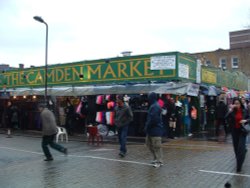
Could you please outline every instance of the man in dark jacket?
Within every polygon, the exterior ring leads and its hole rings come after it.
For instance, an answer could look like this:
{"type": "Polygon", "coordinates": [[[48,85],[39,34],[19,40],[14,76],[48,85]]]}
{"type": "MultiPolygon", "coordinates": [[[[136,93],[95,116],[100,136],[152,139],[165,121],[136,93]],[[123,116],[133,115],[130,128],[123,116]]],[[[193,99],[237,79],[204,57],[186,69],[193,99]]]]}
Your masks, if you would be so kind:
{"type": "Polygon", "coordinates": [[[11,101],[8,101],[7,106],[5,113],[5,122],[7,129],[7,138],[11,138],[12,137],[11,134],[11,130],[13,129],[13,125],[12,120],[14,110],[13,112],[13,106],[11,101]]]}
{"type": "Polygon", "coordinates": [[[73,128],[74,120],[75,116],[74,107],[71,102],[70,99],[67,99],[67,107],[66,105],[65,110],[66,118],[65,127],[69,135],[73,135],[73,128]]]}
{"type": "Polygon", "coordinates": [[[120,157],[124,157],[125,156],[127,152],[126,143],[128,128],[130,123],[133,119],[133,114],[130,107],[125,104],[122,96],[121,95],[117,97],[117,105],[115,108],[115,125],[117,126],[119,142],[120,144],[120,154],[119,152],[120,157]]]}
{"type": "Polygon", "coordinates": [[[46,157],[44,160],[45,161],[52,161],[53,159],[53,158],[49,150],[48,145],[49,145],[54,149],[65,154],[67,154],[67,148],[65,148],[62,146],[54,142],[54,139],[57,133],[57,127],[56,120],[54,115],[46,106],[46,104],[42,104],[42,103],[38,105],[38,108],[41,113],[40,115],[42,123],[42,133],[43,137],[42,138],[42,148],[44,153],[46,157]]]}
{"type": "Polygon", "coordinates": [[[161,145],[162,141],[163,127],[162,118],[161,114],[162,110],[157,101],[157,95],[153,92],[149,94],[149,101],[150,105],[147,116],[147,120],[145,125],[146,139],[146,144],[149,149],[153,155],[153,166],[157,168],[163,165],[162,158],[162,150],[161,145]]]}
{"type": "Polygon", "coordinates": [[[217,106],[216,107],[216,136],[220,136],[219,134],[220,130],[222,127],[223,125],[225,132],[225,136],[227,136],[228,132],[225,120],[225,117],[227,113],[228,109],[227,105],[225,104],[223,100],[220,100],[217,106]]]}

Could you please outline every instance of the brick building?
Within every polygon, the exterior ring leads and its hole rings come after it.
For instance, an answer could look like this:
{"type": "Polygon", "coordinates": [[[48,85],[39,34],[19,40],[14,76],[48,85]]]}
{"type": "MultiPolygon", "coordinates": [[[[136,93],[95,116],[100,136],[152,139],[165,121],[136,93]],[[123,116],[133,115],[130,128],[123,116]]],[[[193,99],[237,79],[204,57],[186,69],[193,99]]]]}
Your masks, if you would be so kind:
{"type": "Polygon", "coordinates": [[[219,68],[230,70],[235,70],[240,71],[244,73],[249,77],[250,77],[250,29],[247,30],[237,31],[229,33],[230,39],[230,49],[220,49],[213,51],[207,52],[203,52],[191,54],[192,55],[193,55],[200,60],[203,65],[208,66],[221,67],[219,68]]]}

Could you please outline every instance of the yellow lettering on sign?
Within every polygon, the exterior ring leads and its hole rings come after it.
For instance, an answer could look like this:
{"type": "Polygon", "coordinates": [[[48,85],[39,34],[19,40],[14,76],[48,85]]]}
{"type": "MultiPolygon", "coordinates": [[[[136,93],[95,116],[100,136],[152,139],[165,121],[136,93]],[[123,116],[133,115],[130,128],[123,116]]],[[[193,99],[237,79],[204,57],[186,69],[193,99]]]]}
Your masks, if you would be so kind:
{"type": "Polygon", "coordinates": [[[153,76],[154,74],[150,69],[150,61],[145,61],[144,64],[144,75],[147,76],[153,76]],[[150,72],[151,72],[151,73],[150,74],[150,72]]]}
{"type": "Polygon", "coordinates": [[[62,69],[56,69],[56,81],[58,82],[62,81],[64,77],[64,73],[62,69]],[[61,76],[60,74],[61,72],[61,76]]]}
{"type": "Polygon", "coordinates": [[[93,75],[98,74],[98,79],[101,79],[101,65],[99,65],[95,68],[97,69],[92,69],[92,67],[88,65],[87,68],[88,75],[88,79],[89,79],[93,78],[90,76],[93,74],[95,74],[93,75]]]}
{"type": "Polygon", "coordinates": [[[160,75],[164,75],[164,70],[161,70],[159,71],[160,75]]]}
{"type": "Polygon", "coordinates": [[[20,73],[20,80],[19,84],[24,84],[24,75],[26,80],[26,76],[22,70],[20,73]]]}
{"type": "Polygon", "coordinates": [[[40,71],[38,71],[36,76],[35,83],[41,82],[39,83],[44,83],[43,78],[40,71]]]}
{"type": "Polygon", "coordinates": [[[14,85],[18,85],[18,74],[14,73],[12,75],[12,84],[14,85]]]}
{"type": "MultiPolygon", "coordinates": [[[[75,67],[72,67],[72,78],[74,82],[76,80],[76,76],[79,79],[79,73],[75,67]]],[[[83,68],[81,67],[81,68],[83,68]]],[[[81,70],[83,70],[81,69],[81,70]]]]}
{"type": "Polygon", "coordinates": [[[205,83],[209,83],[216,84],[217,82],[217,80],[216,73],[206,70],[202,69],[202,81],[207,82],[205,83]]]}
{"type": "Polygon", "coordinates": [[[134,76],[134,73],[137,73],[138,76],[142,76],[143,75],[139,72],[138,67],[139,63],[140,65],[140,61],[138,61],[138,62],[134,64],[135,63],[131,61],[130,64],[130,75],[131,77],[134,76]]]}
{"type": "Polygon", "coordinates": [[[70,69],[68,68],[66,68],[64,69],[65,81],[71,81],[70,74],[70,69]]]}
{"type": "Polygon", "coordinates": [[[28,73],[26,79],[28,84],[35,84],[33,83],[35,82],[30,80],[31,76],[31,74],[34,74],[34,72],[32,71],[28,73]]]}
{"type": "Polygon", "coordinates": [[[51,69],[50,73],[48,72],[47,71],[47,76],[48,80],[52,80],[50,81],[55,82],[55,73],[54,69],[51,69]]]}
{"type": "Polygon", "coordinates": [[[116,78],[116,76],[110,64],[108,64],[108,65],[105,72],[103,76],[104,79],[105,77],[106,79],[107,75],[111,74],[112,78],[116,78]]]}
{"type": "Polygon", "coordinates": [[[118,77],[121,78],[122,76],[127,77],[128,77],[128,74],[126,73],[127,65],[124,63],[119,63],[118,66],[118,77]]]}
{"type": "Polygon", "coordinates": [[[6,85],[10,85],[11,84],[10,81],[11,83],[10,75],[5,75],[7,81],[6,85]]]}

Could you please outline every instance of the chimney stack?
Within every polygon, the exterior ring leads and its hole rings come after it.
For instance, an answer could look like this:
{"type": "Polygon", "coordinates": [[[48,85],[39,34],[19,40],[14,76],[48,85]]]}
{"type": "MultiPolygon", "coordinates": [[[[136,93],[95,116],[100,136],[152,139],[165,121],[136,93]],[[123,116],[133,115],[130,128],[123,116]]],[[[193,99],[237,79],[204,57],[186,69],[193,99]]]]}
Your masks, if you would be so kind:
{"type": "Polygon", "coordinates": [[[19,64],[19,69],[24,69],[24,64],[19,64]]]}
{"type": "Polygon", "coordinates": [[[124,51],[120,53],[124,56],[123,57],[131,56],[132,51],[124,51]]]}

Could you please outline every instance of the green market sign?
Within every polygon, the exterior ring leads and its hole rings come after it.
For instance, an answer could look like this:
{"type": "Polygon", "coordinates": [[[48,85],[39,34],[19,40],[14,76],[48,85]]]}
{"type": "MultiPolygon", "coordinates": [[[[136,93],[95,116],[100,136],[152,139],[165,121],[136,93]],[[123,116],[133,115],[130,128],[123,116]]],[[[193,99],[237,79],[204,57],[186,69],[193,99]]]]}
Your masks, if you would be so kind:
{"type": "MultiPolygon", "coordinates": [[[[99,84],[122,83],[138,81],[139,82],[143,81],[172,80],[177,79],[177,71],[178,69],[177,64],[180,60],[187,64],[191,62],[193,63],[189,66],[195,66],[194,59],[184,56],[177,52],[172,53],[154,54],[150,55],[138,56],[124,57],[91,61],[85,61],[67,64],[48,66],[47,75],[47,80],[48,86],[73,85],[99,84]]],[[[7,87],[5,88],[32,87],[39,87],[44,86],[45,80],[45,71],[44,67],[36,67],[38,68],[21,69],[19,70],[9,71],[1,75],[1,83],[7,87]]],[[[190,71],[190,79],[195,80],[195,72],[190,71]]],[[[194,70],[190,67],[190,70],[194,70]]]]}
{"type": "MultiPolygon", "coordinates": [[[[72,63],[52,65],[48,66],[47,77],[47,83],[49,87],[56,86],[66,86],[71,85],[76,86],[91,85],[114,84],[137,83],[151,81],[169,81],[176,80],[195,83],[198,73],[201,74],[201,83],[213,85],[220,87],[223,86],[240,90],[247,90],[248,80],[246,76],[239,72],[231,72],[204,66],[198,72],[196,60],[191,56],[177,52],[173,52],[169,53],[162,53],[137,56],[121,57],[89,61],[84,61],[72,63]]],[[[44,87],[45,83],[45,71],[44,67],[34,67],[36,68],[20,69],[5,72],[0,74],[0,85],[2,85],[2,89],[9,88],[21,88],[44,87]]]]}
{"type": "Polygon", "coordinates": [[[232,89],[243,90],[247,90],[248,88],[248,80],[247,76],[242,73],[238,71],[223,71],[223,70],[210,67],[207,67],[203,66],[202,69],[201,74],[201,79],[202,83],[204,83],[221,87],[224,86],[232,89]]]}

